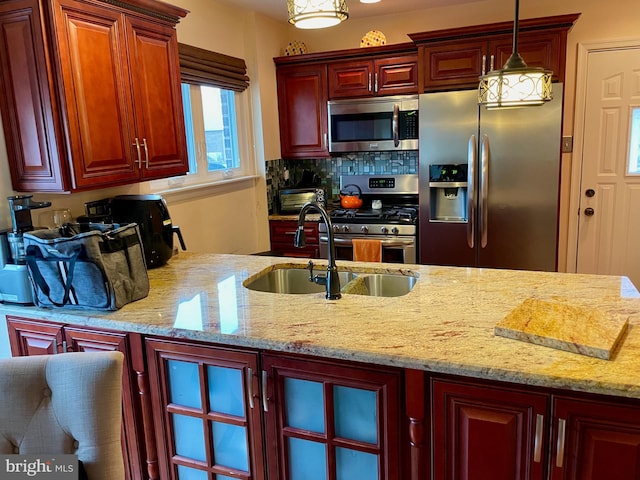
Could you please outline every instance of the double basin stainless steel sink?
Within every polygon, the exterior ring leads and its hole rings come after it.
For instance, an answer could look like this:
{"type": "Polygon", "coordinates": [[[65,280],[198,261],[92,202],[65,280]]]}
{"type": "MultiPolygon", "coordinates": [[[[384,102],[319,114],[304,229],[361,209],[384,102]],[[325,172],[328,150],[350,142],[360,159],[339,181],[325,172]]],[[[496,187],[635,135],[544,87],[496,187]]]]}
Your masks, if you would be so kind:
{"type": "MultiPolygon", "coordinates": [[[[395,297],[405,295],[411,291],[418,279],[418,275],[382,272],[370,270],[339,271],[341,293],[385,297],[395,297]]],[[[247,289],[264,292],[286,294],[308,294],[325,292],[326,287],[315,283],[309,280],[309,270],[302,265],[299,267],[287,264],[272,266],[247,279],[243,284],[247,289]]],[[[318,266],[314,273],[325,274],[326,270],[318,266]]]]}

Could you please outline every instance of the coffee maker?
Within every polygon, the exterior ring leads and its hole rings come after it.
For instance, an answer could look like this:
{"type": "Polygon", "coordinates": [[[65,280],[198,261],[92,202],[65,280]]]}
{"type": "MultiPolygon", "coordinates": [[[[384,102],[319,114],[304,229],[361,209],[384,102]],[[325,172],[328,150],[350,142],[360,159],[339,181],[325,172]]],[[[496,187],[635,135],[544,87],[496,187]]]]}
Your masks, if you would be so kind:
{"type": "Polygon", "coordinates": [[[0,302],[24,304],[33,304],[32,290],[25,261],[25,253],[23,237],[23,233],[34,230],[30,210],[44,208],[51,206],[51,202],[36,202],[32,200],[32,195],[20,195],[7,197],[13,227],[9,230],[0,231],[0,302]]]}
{"type": "Polygon", "coordinates": [[[98,222],[137,223],[139,227],[147,268],[156,268],[164,265],[173,256],[173,235],[177,234],[182,250],[186,250],[186,246],[179,226],[173,225],[165,200],[160,195],[148,194],[141,194],[137,195],[121,195],[96,201],[85,203],[86,215],[79,217],[79,222],[98,222]]]}

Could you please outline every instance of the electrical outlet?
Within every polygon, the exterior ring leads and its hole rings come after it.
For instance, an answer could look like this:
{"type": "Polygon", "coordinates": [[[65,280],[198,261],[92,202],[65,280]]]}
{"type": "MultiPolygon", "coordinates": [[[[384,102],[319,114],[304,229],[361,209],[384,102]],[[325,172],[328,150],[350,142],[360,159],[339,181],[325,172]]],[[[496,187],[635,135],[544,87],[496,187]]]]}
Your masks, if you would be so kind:
{"type": "Polygon", "coordinates": [[[563,136],[562,139],[562,152],[565,153],[571,153],[573,149],[573,140],[572,136],[563,136]]]}

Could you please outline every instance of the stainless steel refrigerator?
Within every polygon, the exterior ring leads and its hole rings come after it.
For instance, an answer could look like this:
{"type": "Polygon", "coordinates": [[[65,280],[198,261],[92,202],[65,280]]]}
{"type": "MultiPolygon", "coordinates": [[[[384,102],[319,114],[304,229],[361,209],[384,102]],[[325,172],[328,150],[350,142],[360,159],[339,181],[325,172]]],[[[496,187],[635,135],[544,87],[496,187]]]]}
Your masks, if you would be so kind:
{"type": "Polygon", "coordinates": [[[419,140],[420,216],[419,221],[420,263],[433,264],[555,271],[557,265],[558,218],[563,85],[556,83],[553,87],[553,100],[541,106],[491,110],[477,105],[477,91],[438,92],[421,95],[419,106],[420,124],[419,140]]]}

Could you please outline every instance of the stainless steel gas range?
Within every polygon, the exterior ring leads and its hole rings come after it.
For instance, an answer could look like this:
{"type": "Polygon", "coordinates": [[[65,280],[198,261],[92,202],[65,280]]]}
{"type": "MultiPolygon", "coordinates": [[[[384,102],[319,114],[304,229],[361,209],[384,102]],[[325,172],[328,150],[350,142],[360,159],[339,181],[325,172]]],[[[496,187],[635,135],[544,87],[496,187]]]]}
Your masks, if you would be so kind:
{"type": "MultiPolygon", "coordinates": [[[[353,260],[352,239],[357,238],[380,239],[382,246],[382,261],[393,263],[417,263],[418,205],[418,175],[408,175],[350,175],[341,177],[341,190],[346,186],[355,185],[360,189],[363,206],[357,209],[348,209],[338,208],[330,211],[336,251],[337,260],[353,260]]],[[[319,225],[320,241],[320,255],[325,259],[328,255],[327,226],[322,221],[319,225]]]]}

